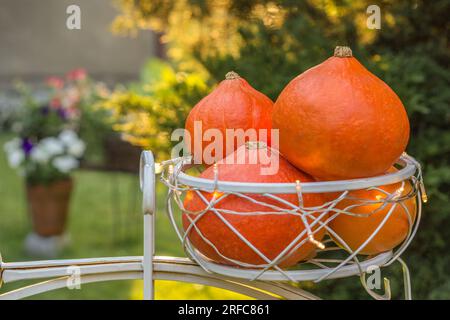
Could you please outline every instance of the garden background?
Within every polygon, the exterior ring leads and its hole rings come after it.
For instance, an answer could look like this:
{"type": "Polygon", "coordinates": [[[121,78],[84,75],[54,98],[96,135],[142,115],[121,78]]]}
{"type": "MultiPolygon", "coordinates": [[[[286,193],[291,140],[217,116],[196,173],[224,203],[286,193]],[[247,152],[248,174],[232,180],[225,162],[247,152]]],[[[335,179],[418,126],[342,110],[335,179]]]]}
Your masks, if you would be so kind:
{"type": "MultiPolygon", "coordinates": [[[[450,239],[450,165],[450,98],[449,1],[401,0],[394,1],[304,0],[293,1],[189,0],[101,0],[94,5],[88,1],[43,1],[48,4],[32,10],[32,1],[24,0],[14,9],[13,1],[5,0],[0,4],[1,24],[0,40],[5,46],[0,64],[0,145],[12,136],[14,119],[19,114],[20,102],[12,89],[14,80],[20,79],[32,85],[40,84],[49,75],[60,75],[74,67],[85,67],[93,79],[106,82],[111,91],[107,97],[95,102],[96,108],[110,111],[112,116],[105,119],[92,110],[80,133],[88,142],[87,165],[75,173],[76,187],[72,200],[69,229],[72,243],[60,254],[61,259],[101,256],[138,255],[142,253],[139,192],[136,174],[118,172],[109,166],[105,172],[102,138],[95,133],[100,121],[106,136],[116,131],[121,138],[137,146],[154,150],[159,160],[167,159],[170,148],[169,135],[172,130],[183,126],[188,111],[231,70],[238,72],[256,88],[274,99],[292,78],[329,57],[336,45],[349,45],[358,59],[370,70],[390,85],[400,97],[407,109],[411,125],[411,138],[407,151],[422,163],[429,198],[418,234],[404,257],[411,269],[414,297],[425,299],[450,299],[450,256],[447,243],[450,239]],[[70,31],[65,28],[65,7],[78,2],[86,21],[80,30],[70,31]],[[366,11],[371,4],[381,8],[381,29],[368,29],[366,22],[369,15],[366,11]],[[42,23],[50,9],[53,25],[46,24],[48,33],[37,39],[31,30],[42,23]],[[23,25],[14,24],[14,14],[27,11],[33,18],[23,25]]],[[[23,252],[23,241],[30,227],[28,219],[22,179],[9,167],[2,152],[0,159],[0,250],[6,262],[34,259],[23,252]]],[[[138,298],[141,282],[123,282],[85,285],[81,290],[61,290],[42,295],[37,298],[138,298]]],[[[369,297],[362,289],[357,278],[335,281],[327,281],[318,285],[304,284],[308,290],[324,298],[343,299],[365,299],[369,297]]],[[[157,298],[236,298],[228,292],[198,286],[162,282],[157,285],[157,298]]],[[[157,253],[164,255],[183,255],[182,251],[163,213],[163,201],[159,201],[157,253]]],[[[391,276],[394,296],[401,297],[399,269],[392,268],[382,273],[391,276]]],[[[158,199],[164,199],[164,189],[159,185],[158,199]]],[[[1,291],[15,287],[8,284],[1,291]]]]}

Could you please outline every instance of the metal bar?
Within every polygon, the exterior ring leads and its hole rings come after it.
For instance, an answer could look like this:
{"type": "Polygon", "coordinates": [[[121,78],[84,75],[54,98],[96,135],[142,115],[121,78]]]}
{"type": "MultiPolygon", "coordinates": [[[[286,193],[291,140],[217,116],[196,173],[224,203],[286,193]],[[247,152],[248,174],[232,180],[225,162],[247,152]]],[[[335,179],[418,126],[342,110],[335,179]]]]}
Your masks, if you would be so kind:
{"type": "MultiPolygon", "coordinates": [[[[51,278],[56,277],[63,277],[69,275],[70,269],[73,266],[64,266],[66,267],[61,267],[29,269],[8,269],[3,272],[3,283],[9,283],[17,281],[35,279],[51,278]]],[[[130,271],[142,271],[142,262],[135,262],[133,263],[114,263],[110,264],[88,265],[79,266],[81,276],[104,273],[112,273],[130,271]]]]}
{"type": "MultiPolygon", "coordinates": [[[[240,269],[223,265],[220,265],[206,260],[199,254],[195,252],[194,260],[200,260],[203,265],[209,270],[216,273],[236,278],[251,279],[255,277],[261,271],[256,269],[240,269]]],[[[288,271],[291,278],[292,278],[296,281],[314,281],[325,275],[335,268],[328,268],[326,269],[300,270],[292,270],[288,271]]],[[[347,277],[361,274],[358,266],[354,264],[343,266],[338,270],[327,278],[328,279],[347,277]]],[[[369,259],[360,263],[363,270],[372,265],[383,266],[383,264],[390,260],[392,256],[392,252],[382,253],[371,259],[369,259]]],[[[287,281],[284,275],[277,271],[269,270],[259,276],[258,280],[275,281],[287,281]]]]}
{"type": "MultiPolygon", "coordinates": [[[[216,287],[235,292],[258,299],[277,299],[273,295],[238,283],[231,282],[217,278],[212,278],[194,275],[163,272],[155,272],[154,279],[158,280],[181,281],[179,282],[194,283],[216,287]]],[[[4,294],[0,295],[0,300],[14,300],[21,299],[46,292],[67,287],[67,277],[61,277],[59,278],[50,280],[18,289],[4,294]]],[[[81,284],[85,284],[99,282],[121,280],[130,280],[142,278],[142,272],[120,272],[118,273],[87,275],[80,278],[81,284]]]]}
{"type": "MultiPolygon", "coordinates": [[[[176,276],[180,279],[197,279],[194,283],[216,286],[219,281],[225,281],[238,285],[270,292],[278,296],[289,299],[318,299],[318,297],[298,288],[279,283],[271,282],[240,280],[236,278],[207,273],[199,266],[184,258],[160,257],[156,257],[154,264],[154,273],[160,275],[154,278],[161,278],[161,275],[173,275],[163,278],[169,280],[174,280],[176,276]]],[[[5,270],[4,277],[5,283],[21,280],[26,280],[56,277],[59,278],[23,288],[26,292],[30,292],[25,295],[19,294],[17,290],[5,294],[0,296],[1,299],[20,298],[67,286],[67,269],[61,266],[53,267],[30,269],[11,269],[5,270]]],[[[134,263],[103,264],[95,265],[81,265],[80,268],[81,283],[104,281],[121,278],[133,273],[133,278],[138,279],[143,277],[142,265],[139,261],[134,263]],[[111,277],[106,276],[110,273],[111,277]]],[[[255,297],[250,291],[245,290],[239,292],[255,297]]],[[[218,286],[226,289],[230,289],[230,283],[225,286],[218,286]]]]}
{"type": "Polygon", "coordinates": [[[412,300],[412,293],[411,284],[410,273],[407,264],[400,258],[398,258],[398,260],[402,267],[403,276],[404,286],[405,296],[405,300],[412,300]]]}
{"type": "Polygon", "coordinates": [[[256,288],[273,293],[279,296],[289,299],[299,299],[315,300],[320,299],[314,295],[299,288],[282,283],[263,281],[252,281],[244,279],[239,279],[222,275],[209,273],[205,271],[197,265],[175,265],[172,263],[163,261],[155,265],[155,269],[157,272],[180,273],[193,275],[210,278],[227,280],[228,281],[242,284],[246,286],[256,288]]]}
{"type": "Polygon", "coordinates": [[[142,263],[142,256],[125,256],[123,257],[105,257],[93,258],[71,259],[49,260],[34,261],[16,262],[3,262],[0,266],[2,270],[15,269],[33,269],[37,268],[58,267],[71,266],[75,265],[79,266],[83,265],[104,264],[127,263],[137,262],[142,263]]]}
{"type": "MultiPolygon", "coordinates": [[[[70,278],[68,277],[63,277],[46,281],[28,286],[11,291],[4,294],[0,294],[0,300],[16,300],[26,298],[31,296],[58,289],[67,287],[67,280],[70,278]]],[[[80,284],[84,284],[98,282],[120,280],[127,280],[138,279],[142,278],[142,272],[119,272],[121,273],[101,274],[88,275],[80,278],[80,284]]]]}
{"type": "MultiPolygon", "coordinates": [[[[275,288],[280,288],[284,292],[280,292],[280,296],[284,297],[290,300],[321,300],[320,298],[304,290],[294,286],[279,282],[257,281],[264,285],[270,284],[270,287],[266,287],[268,291],[276,293],[277,292],[275,288]]],[[[262,287],[261,289],[267,290],[262,287]]]]}
{"type": "Polygon", "coordinates": [[[153,255],[153,231],[152,233],[153,227],[153,216],[146,214],[144,217],[144,256],[143,260],[144,282],[144,300],[152,300],[154,297],[154,292],[153,269],[153,263],[152,259],[153,255]]]}
{"type": "Polygon", "coordinates": [[[244,286],[238,283],[230,282],[217,278],[200,276],[192,275],[184,275],[180,278],[179,274],[169,273],[156,273],[156,279],[161,280],[168,280],[184,282],[189,283],[193,283],[202,284],[207,286],[211,286],[242,294],[251,297],[258,299],[265,300],[276,300],[277,298],[270,294],[250,287],[244,286]]]}
{"type": "Polygon", "coordinates": [[[140,170],[140,183],[143,194],[144,232],[144,242],[143,246],[144,248],[143,259],[144,281],[144,300],[149,300],[154,299],[153,261],[155,249],[154,218],[156,205],[155,172],[155,167],[153,154],[149,151],[143,151],[141,155],[140,170]]]}
{"type": "MultiPolygon", "coordinates": [[[[93,265],[103,264],[130,263],[136,262],[142,264],[143,260],[143,256],[125,256],[123,257],[107,257],[93,258],[49,260],[37,261],[15,262],[9,263],[1,262],[0,266],[2,270],[17,269],[27,269],[50,268],[59,267],[93,265]]],[[[188,258],[163,256],[154,256],[154,263],[159,263],[163,262],[176,264],[189,265],[197,265],[188,258]]]]}
{"type": "MultiPolygon", "coordinates": [[[[57,261],[52,268],[50,265],[45,268],[40,267],[34,268],[30,267],[26,268],[21,267],[16,269],[10,268],[5,268],[3,272],[3,279],[5,283],[22,280],[55,277],[67,274],[65,267],[74,266],[80,266],[81,275],[99,273],[115,272],[124,270],[133,271],[144,270],[142,257],[135,261],[125,257],[122,259],[114,258],[114,260],[123,261],[129,259],[130,262],[113,262],[98,264],[92,263],[86,265],[86,259],[80,259],[83,263],[76,263],[76,260],[70,260],[71,264],[62,264],[62,261],[57,261]]],[[[156,256],[153,261],[153,270],[160,272],[175,272],[211,276],[206,272],[198,265],[185,258],[162,257],[156,256]]],[[[260,270],[246,269],[237,269],[204,261],[210,270],[231,278],[237,279],[250,279],[260,270]]],[[[297,281],[313,281],[334,268],[326,268],[328,269],[304,270],[293,270],[289,271],[290,275],[297,281]]],[[[388,252],[371,259],[361,262],[361,267],[364,269],[371,265],[377,265],[382,266],[384,261],[389,261],[393,253],[388,252]]],[[[346,277],[359,274],[359,268],[355,265],[346,265],[329,278],[335,278],[346,277]]],[[[286,281],[285,277],[277,271],[268,270],[258,279],[269,281],[286,281]]],[[[91,259],[93,262],[100,259],[91,259]]],[[[105,262],[105,257],[101,261],[105,262]]]]}
{"type": "MultiPolygon", "coordinates": [[[[411,159],[410,155],[404,155],[399,159],[398,163],[405,166],[395,173],[390,173],[376,177],[357,179],[334,181],[301,183],[302,193],[317,193],[364,189],[370,187],[386,185],[397,183],[409,178],[414,175],[416,171],[416,167],[411,159]]],[[[195,177],[189,175],[183,172],[179,172],[178,179],[179,183],[204,190],[214,190],[222,192],[261,193],[281,194],[290,193],[296,193],[296,183],[252,183],[217,181],[216,185],[214,180],[195,177]]]]}
{"type": "MultiPolygon", "coordinates": [[[[39,279],[66,276],[69,267],[78,266],[80,271],[81,276],[96,274],[136,271],[143,272],[143,258],[141,257],[133,262],[116,262],[97,264],[85,264],[86,259],[80,259],[84,264],[77,264],[75,260],[71,260],[71,264],[66,264],[62,265],[61,261],[57,261],[53,266],[31,268],[19,268],[15,269],[11,268],[4,269],[3,274],[3,279],[4,283],[9,283],[24,280],[39,279]]],[[[207,274],[198,265],[194,264],[189,260],[185,258],[163,257],[155,257],[153,264],[154,271],[173,272],[191,274],[207,274]]],[[[113,259],[116,260],[127,260],[125,259],[113,259]]],[[[100,259],[90,259],[94,261],[100,259]]]]}

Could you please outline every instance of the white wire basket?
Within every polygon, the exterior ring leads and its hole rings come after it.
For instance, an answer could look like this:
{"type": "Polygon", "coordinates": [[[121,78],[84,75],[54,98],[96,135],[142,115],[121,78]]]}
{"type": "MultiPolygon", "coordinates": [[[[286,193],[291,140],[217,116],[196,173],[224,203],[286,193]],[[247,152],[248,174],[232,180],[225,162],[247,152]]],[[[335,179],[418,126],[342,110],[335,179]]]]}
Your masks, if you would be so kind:
{"type": "Polygon", "coordinates": [[[205,179],[188,174],[186,170],[193,167],[192,157],[182,157],[162,162],[155,170],[161,172],[161,181],[168,187],[167,206],[167,214],[177,234],[188,257],[200,265],[205,271],[231,277],[249,280],[302,282],[307,281],[319,282],[324,280],[355,276],[359,276],[363,286],[371,296],[377,299],[391,299],[389,280],[384,278],[385,294],[381,295],[367,285],[366,274],[375,268],[386,267],[397,261],[401,263],[404,274],[405,298],[411,300],[411,288],[408,268],[400,257],[412,241],[421,220],[422,203],[427,201],[420,164],[412,157],[404,153],[396,163],[398,171],[370,178],[323,182],[263,183],[252,183],[220,181],[218,167],[214,165],[214,179],[205,179]],[[269,257],[264,254],[262,249],[254,244],[231,223],[226,219],[232,215],[250,215],[257,216],[263,214],[293,215],[302,220],[304,227],[289,244],[274,257],[269,257]],[[329,225],[333,220],[342,215],[356,216],[355,207],[373,205],[377,207],[368,216],[386,208],[387,212],[375,229],[357,248],[352,249],[329,225]],[[264,262],[256,264],[240,261],[223,253],[202,231],[198,224],[207,215],[213,215],[225,225],[240,239],[247,250],[251,250],[264,262]],[[403,209],[408,219],[407,233],[403,241],[392,250],[370,255],[362,255],[361,251],[379,234],[399,206],[403,209]],[[228,197],[236,197],[260,206],[270,208],[270,210],[250,212],[225,209],[217,205],[228,197]],[[284,259],[303,246],[312,244],[317,247],[315,255],[291,268],[285,269],[281,266],[284,259]],[[221,263],[209,259],[196,248],[190,238],[193,233],[207,243],[220,259],[221,263]],[[183,200],[188,192],[193,192],[204,201],[205,208],[198,212],[190,212],[184,205],[183,200]],[[303,206],[303,195],[316,193],[333,195],[331,199],[320,206],[310,207],[303,206]],[[351,192],[356,190],[376,191],[383,195],[377,199],[355,198],[351,192]],[[297,194],[299,203],[292,204],[279,196],[288,194],[297,194]],[[399,183],[400,187],[391,193],[380,187],[399,183]],[[415,216],[404,202],[415,198],[415,216]],[[325,230],[327,235],[323,240],[317,240],[315,236],[320,230],[325,230]],[[356,204],[343,208],[338,205],[350,199],[356,204]],[[189,226],[184,228],[181,221],[183,216],[189,220],[189,226]],[[406,185],[410,185],[408,192],[404,192],[406,185]],[[275,201],[283,205],[274,205],[275,201]]]}

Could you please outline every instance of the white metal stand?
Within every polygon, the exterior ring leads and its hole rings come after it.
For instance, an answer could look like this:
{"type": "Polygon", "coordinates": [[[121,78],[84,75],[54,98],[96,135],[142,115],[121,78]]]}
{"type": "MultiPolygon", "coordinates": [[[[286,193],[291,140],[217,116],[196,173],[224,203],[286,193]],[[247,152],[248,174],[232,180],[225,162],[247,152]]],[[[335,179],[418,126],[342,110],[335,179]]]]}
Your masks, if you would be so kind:
{"type": "Polygon", "coordinates": [[[153,154],[150,152],[143,152],[141,156],[140,171],[140,183],[143,194],[144,231],[144,253],[143,258],[144,300],[150,300],[154,298],[153,260],[155,249],[154,219],[156,208],[155,170],[155,166],[153,154]]]}
{"type": "MultiPolygon", "coordinates": [[[[259,299],[319,299],[315,295],[288,284],[278,271],[266,270],[261,277],[255,278],[255,271],[222,266],[203,260],[198,256],[193,257],[197,262],[184,258],[155,256],[155,229],[154,225],[156,209],[156,192],[155,188],[156,172],[153,154],[149,151],[144,151],[141,157],[140,184],[143,195],[144,251],[142,256],[38,261],[9,263],[3,262],[0,254],[0,285],[22,280],[34,280],[51,279],[4,293],[0,294],[0,299],[20,299],[57,289],[66,287],[78,279],[80,284],[117,280],[144,279],[144,300],[154,299],[154,280],[168,280],[202,284],[222,288],[259,299]]],[[[388,252],[377,256],[360,264],[351,266],[347,265],[336,270],[330,275],[330,269],[324,269],[297,271],[288,271],[297,281],[320,279],[326,275],[330,278],[337,278],[364,273],[367,265],[388,265],[398,258],[397,253],[388,252]]],[[[404,270],[406,298],[411,298],[409,271],[402,260],[398,260],[402,265],[404,270]]],[[[237,186],[243,191],[269,187],[264,185],[254,186],[241,185],[237,186]]],[[[188,183],[211,183],[206,181],[190,181],[187,175],[181,177],[188,183]]],[[[233,188],[228,182],[220,185],[224,189],[233,188]]],[[[278,193],[286,192],[289,186],[281,186],[278,193]]],[[[317,188],[317,184],[311,185],[306,188],[317,188]]],[[[409,164],[406,170],[412,170],[409,164]]],[[[375,294],[374,298],[383,298],[375,294]]],[[[331,185],[331,190],[337,186],[331,185]]]]}

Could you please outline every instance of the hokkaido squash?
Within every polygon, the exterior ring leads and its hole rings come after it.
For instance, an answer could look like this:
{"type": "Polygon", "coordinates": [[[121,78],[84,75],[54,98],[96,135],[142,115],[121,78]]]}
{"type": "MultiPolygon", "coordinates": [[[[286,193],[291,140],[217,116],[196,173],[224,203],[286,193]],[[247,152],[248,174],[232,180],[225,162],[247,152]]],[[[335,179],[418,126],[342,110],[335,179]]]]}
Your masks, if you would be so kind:
{"type": "MultiPolygon", "coordinates": [[[[243,215],[221,212],[223,218],[236,229],[253,245],[271,260],[278,256],[301,232],[305,230],[305,226],[300,217],[292,214],[266,214],[262,213],[277,211],[272,208],[256,203],[235,195],[228,195],[215,205],[216,209],[230,210],[241,213],[256,212],[260,213],[243,215]]],[[[294,183],[297,179],[301,182],[311,182],[312,178],[293,167],[275,151],[261,143],[252,142],[242,146],[235,152],[217,163],[218,177],[220,181],[252,182],[267,183],[294,183]],[[268,163],[260,159],[270,159],[270,161],[278,161],[279,167],[278,173],[273,175],[263,175],[261,170],[268,163]]],[[[259,256],[226,225],[213,211],[209,210],[199,218],[195,213],[183,213],[182,222],[192,244],[205,256],[218,263],[233,265],[234,263],[222,257],[254,265],[259,265],[267,263],[259,256]],[[192,228],[188,231],[190,220],[199,219],[194,223],[198,229],[192,228]],[[202,238],[198,231],[216,247],[217,251],[202,238]]],[[[279,266],[288,267],[313,255],[317,246],[308,240],[297,249],[281,259],[279,266]]],[[[206,209],[206,205],[194,191],[189,191],[184,200],[185,209],[196,213],[206,209]]],[[[317,206],[323,204],[324,200],[320,194],[303,194],[304,206],[317,206]]],[[[252,199],[286,209],[287,205],[259,194],[245,194],[252,199]]],[[[278,194],[280,198],[298,206],[298,195],[294,194],[278,194]]],[[[320,241],[324,235],[324,228],[318,229],[319,221],[311,229],[315,232],[314,239],[320,241]]],[[[214,167],[210,166],[201,174],[200,178],[214,179],[214,167]]],[[[201,192],[208,201],[214,196],[219,199],[223,195],[218,192],[212,193],[201,192]]],[[[311,223],[318,214],[313,212],[307,221],[311,223]]],[[[307,237],[306,232],[299,242],[307,237]]],[[[321,221],[327,220],[325,215],[321,221]]]]}
{"type": "MultiPolygon", "coordinates": [[[[392,208],[393,203],[388,203],[384,208],[382,203],[363,204],[361,201],[349,199],[339,202],[336,206],[337,209],[346,210],[359,216],[354,216],[341,213],[337,217],[330,221],[328,225],[352,250],[356,250],[367,240],[380,224],[392,208]]],[[[397,204],[383,226],[375,236],[360,252],[361,254],[372,255],[391,250],[402,242],[407,236],[410,224],[414,223],[416,215],[416,198],[412,197],[397,204]],[[404,209],[407,208],[408,212],[404,209]]],[[[387,195],[377,190],[357,190],[349,192],[348,197],[376,201],[381,199],[385,199],[387,195]]],[[[401,191],[402,183],[399,183],[378,187],[389,194],[396,192],[400,195],[404,196],[410,193],[412,189],[410,182],[406,181],[401,191]]],[[[334,239],[337,244],[344,247],[339,240],[334,239]]],[[[397,170],[393,168],[388,171],[393,172],[397,170]]]]}
{"type": "Polygon", "coordinates": [[[244,79],[234,72],[228,72],[225,80],[220,83],[217,88],[204,98],[192,109],[187,118],[185,128],[189,134],[185,139],[188,150],[194,157],[196,163],[212,164],[234,151],[241,145],[247,141],[264,141],[270,143],[271,116],[273,107],[271,99],[255,89],[244,79]],[[204,136],[209,129],[213,129],[221,135],[218,141],[208,141],[218,139],[204,136]],[[215,144],[220,142],[220,147],[214,148],[215,144]],[[227,128],[232,135],[227,136],[227,128]],[[212,150],[208,149],[208,144],[212,145],[212,150]],[[247,131],[254,128],[253,132],[247,131]],[[265,133],[260,129],[265,129],[265,133]],[[197,131],[195,126],[197,123],[197,131]]]}
{"type": "Polygon", "coordinates": [[[350,47],[336,47],[334,56],[298,76],[287,85],[276,100],[273,113],[273,129],[279,128],[280,152],[299,169],[321,180],[332,180],[375,176],[389,169],[405,149],[409,138],[409,123],[405,109],[399,98],[389,86],[370,72],[353,56],[350,47]]]}

